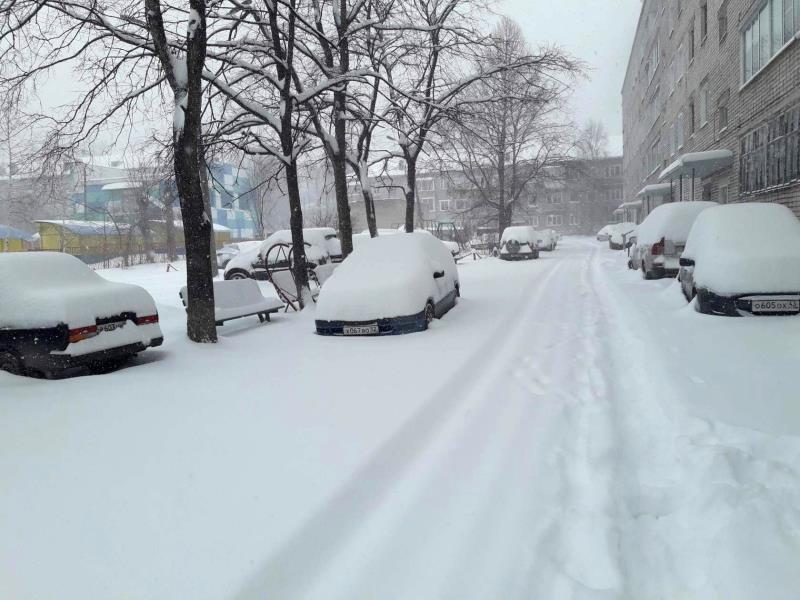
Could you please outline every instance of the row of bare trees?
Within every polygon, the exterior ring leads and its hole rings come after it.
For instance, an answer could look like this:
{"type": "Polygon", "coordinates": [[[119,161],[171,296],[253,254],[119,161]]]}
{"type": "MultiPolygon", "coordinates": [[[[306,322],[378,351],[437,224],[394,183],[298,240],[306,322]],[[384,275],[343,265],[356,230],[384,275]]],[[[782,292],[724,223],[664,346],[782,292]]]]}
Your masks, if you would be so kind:
{"type": "Polygon", "coordinates": [[[344,254],[352,251],[352,228],[348,192],[354,180],[361,185],[371,235],[378,235],[369,173],[399,159],[405,167],[406,230],[415,229],[417,166],[437,148],[450,148],[454,156],[466,153],[478,168],[490,161],[496,170],[491,197],[505,221],[530,172],[530,164],[541,165],[548,150],[552,114],[579,66],[557,48],[530,49],[508,20],[491,31],[484,26],[489,10],[480,0],[135,0],[0,0],[0,94],[35,93],[41,80],[70,68],[81,92],[59,102],[41,97],[42,109],[25,111],[26,123],[49,132],[38,150],[39,159],[52,164],[109,131],[128,131],[143,119],[171,121],[169,138],[175,179],[186,238],[189,338],[200,343],[217,340],[213,314],[212,218],[207,200],[206,159],[233,151],[271,160],[289,203],[297,288],[305,302],[310,301],[305,261],[300,176],[302,165],[315,161],[326,165],[333,177],[337,221],[344,254]],[[529,132],[523,141],[512,137],[519,131],[529,132]],[[494,152],[478,150],[480,143],[494,152]]]}

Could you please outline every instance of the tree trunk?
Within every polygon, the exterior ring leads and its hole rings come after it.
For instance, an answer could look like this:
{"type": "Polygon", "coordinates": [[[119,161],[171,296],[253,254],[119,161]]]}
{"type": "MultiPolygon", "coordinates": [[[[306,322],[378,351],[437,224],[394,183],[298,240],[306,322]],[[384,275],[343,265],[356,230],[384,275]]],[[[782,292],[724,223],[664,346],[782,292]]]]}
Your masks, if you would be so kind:
{"type": "Polygon", "coordinates": [[[373,192],[370,188],[364,189],[362,185],[362,195],[364,200],[366,220],[370,235],[373,238],[378,236],[378,230],[375,209],[373,192]]]}
{"type": "Polygon", "coordinates": [[[407,160],[406,186],[405,193],[406,205],[405,224],[406,232],[414,232],[415,201],[416,173],[416,162],[407,160]]]}
{"type": "Polygon", "coordinates": [[[290,228],[292,236],[293,261],[292,265],[293,273],[297,286],[297,291],[301,308],[311,301],[303,234],[303,218],[296,163],[292,162],[285,166],[286,179],[290,208],[290,228]]]}
{"type": "Polygon", "coordinates": [[[190,0],[190,6],[198,16],[199,22],[192,35],[188,37],[186,57],[187,65],[187,89],[176,93],[176,107],[184,106],[184,126],[176,130],[174,136],[174,165],[177,188],[182,214],[187,263],[187,334],[192,341],[203,343],[216,342],[217,336],[214,309],[214,293],[210,254],[213,228],[211,215],[206,212],[202,187],[202,154],[201,139],[202,99],[201,74],[204,66],[206,41],[205,0],[190,0]]]}
{"type": "Polygon", "coordinates": [[[337,146],[335,154],[331,157],[334,177],[339,234],[339,238],[341,242],[343,256],[347,256],[353,251],[351,215],[348,198],[346,151],[346,125],[344,117],[344,110],[346,99],[346,93],[338,91],[334,93],[334,111],[336,116],[334,122],[334,130],[337,146]]]}
{"type": "MultiPolygon", "coordinates": [[[[211,219],[212,215],[210,200],[210,193],[208,173],[208,167],[204,157],[201,160],[201,180],[204,210],[211,219]]],[[[219,270],[216,257],[216,242],[212,223],[212,233],[210,238],[209,257],[210,255],[212,277],[217,277],[219,274],[219,270]]]]}
{"type": "Polygon", "coordinates": [[[164,202],[163,213],[165,221],[165,227],[166,247],[167,259],[172,262],[178,260],[175,234],[174,219],[174,212],[173,205],[174,201],[171,191],[165,193],[168,194],[167,198],[164,202]]]}
{"type": "Polygon", "coordinates": [[[136,199],[139,216],[139,228],[142,234],[143,246],[143,250],[146,258],[145,259],[147,263],[154,263],[152,234],[148,220],[148,203],[140,197],[136,199]]]}

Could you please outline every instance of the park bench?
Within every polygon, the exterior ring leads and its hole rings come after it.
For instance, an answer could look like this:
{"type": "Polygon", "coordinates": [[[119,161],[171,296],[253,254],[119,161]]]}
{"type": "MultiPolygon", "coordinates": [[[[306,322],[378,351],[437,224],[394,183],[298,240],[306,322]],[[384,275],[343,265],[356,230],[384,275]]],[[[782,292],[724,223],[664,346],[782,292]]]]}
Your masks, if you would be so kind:
{"type": "MultiPolygon", "coordinates": [[[[262,293],[257,282],[252,279],[237,279],[233,280],[214,281],[215,315],[216,326],[222,326],[226,321],[251,316],[257,316],[261,322],[270,321],[270,314],[275,313],[284,308],[284,303],[278,298],[265,297],[262,293]]],[[[185,285],[179,292],[183,305],[187,308],[187,288],[185,285]]]]}

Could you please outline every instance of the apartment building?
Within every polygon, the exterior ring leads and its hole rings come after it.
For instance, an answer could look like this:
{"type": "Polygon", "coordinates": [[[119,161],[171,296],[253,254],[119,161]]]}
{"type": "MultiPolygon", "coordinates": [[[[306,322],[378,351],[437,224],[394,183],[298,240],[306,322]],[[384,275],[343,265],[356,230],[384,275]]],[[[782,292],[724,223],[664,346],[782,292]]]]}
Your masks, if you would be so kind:
{"type": "Polygon", "coordinates": [[[800,215],[800,9],[800,0],[644,0],[622,90],[625,205],[638,207],[639,220],[661,202],[702,199],[720,202],[764,201],[784,203],[800,215]]]}
{"type": "MultiPolygon", "coordinates": [[[[610,157],[591,160],[571,160],[548,168],[535,180],[530,183],[522,194],[514,211],[513,224],[527,224],[539,228],[552,228],[563,234],[592,234],[613,219],[615,210],[623,200],[622,157],[610,157]]],[[[496,212],[481,204],[480,196],[472,187],[463,172],[453,171],[420,172],[417,178],[417,226],[433,230],[443,227],[454,227],[468,236],[490,239],[497,234],[496,212]]],[[[379,228],[396,228],[405,223],[404,173],[398,172],[371,178],[379,228]]],[[[354,180],[348,189],[354,232],[366,229],[365,214],[360,185],[354,180]]]]}

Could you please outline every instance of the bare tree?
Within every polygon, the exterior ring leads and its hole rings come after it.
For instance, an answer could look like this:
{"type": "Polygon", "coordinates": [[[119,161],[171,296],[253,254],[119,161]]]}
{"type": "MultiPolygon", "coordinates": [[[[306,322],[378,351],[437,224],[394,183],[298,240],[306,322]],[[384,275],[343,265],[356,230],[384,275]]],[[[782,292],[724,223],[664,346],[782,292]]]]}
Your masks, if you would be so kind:
{"type": "Polygon", "coordinates": [[[280,178],[282,173],[281,164],[274,156],[257,156],[252,159],[250,172],[252,187],[249,195],[250,199],[249,206],[251,216],[256,226],[256,237],[260,239],[265,238],[268,230],[276,228],[273,219],[277,216],[279,203],[283,202],[285,198],[280,186],[280,178]]]}
{"type": "Polygon", "coordinates": [[[607,131],[602,122],[594,120],[589,120],[580,131],[576,144],[577,151],[579,158],[593,160],[607,157],[609,153],[608,149],[609,145],[609,140],[607,131]]]}
{"type": "MultiPolygon", "coordinates": [[[[496,224],[499,234],[512,223],[515,210],[520,209],[521,199],[532,197],[531,183],[546,178],[548,166],[563,159],[570,145],[569,130],[561,112],[565,98],[571,88],[564,82],[578,70],[578,64],[555,49],[544,49],[535,62],[512,69],[500,69],[490,76],[483,78],[462,94],[463,105],[447,124],[447,135],[440,136],[446,141],[441,144],[443,162],[456,171],[475,200],[471,210],[477,217],[496,224]]],[[[493,43],[484,48],[478,60],[489,68],[495,65],[520,64],[532,55],[517,24],[504,17],[493,32],[493,43]]]]}

